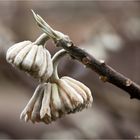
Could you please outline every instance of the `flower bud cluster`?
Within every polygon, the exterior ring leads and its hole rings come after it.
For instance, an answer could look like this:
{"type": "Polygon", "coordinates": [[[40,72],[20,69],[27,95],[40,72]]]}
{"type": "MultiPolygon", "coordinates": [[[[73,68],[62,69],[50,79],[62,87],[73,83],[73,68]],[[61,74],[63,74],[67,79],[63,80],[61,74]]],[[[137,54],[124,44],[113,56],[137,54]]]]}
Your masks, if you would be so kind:
{"type": "Polygon", "coordinates": [[[85,108],[90,107],[93,101],[91,93],[88,87],[85,86],[85,85],[78,81],[72,78],[66,76],[55,81],[57,82],[49,83],[51,82],[41,84],[37,87],[32,97],[29,102],[26,106],[21,114],[20,118],[24,120],[25,120],[25,122],[29,121],[29,120],[33,122],[33,123],[38,122],[43,122],[47,124],[51,123],[53,121],[66,115],[67,114],[78,112],[85,108]]]}
{"type": "Polygon", "coordinates": [[[35,78],[39,79],[41,82],[36,89],[33,95],[26,106],[22,112],[20,116],[21,119],[25,120],[25,122],[30,121],[34,123],[37,122],[43,122],[48,124],[57,119],[68,114],[78,112],[82,110],[91,106],[93,101],[92,95],[90,89],[82,83],[70,77],[66,76],[59,78],[57,71],[58,61],[67,53],[64,49],[59,51],[51,58],[50,52],[45,48],[45,44],[47,40],[51,38],[55,41],[63,38],[66,42],[70,41],[68,37],[62,33],[54,30],[38,15],[37,16],[33,11],[34,17],[40,26],[46,33],[42,35],[34,42],[29,41],[25,41],[17,43],[8,49],[6,56],[7,61],[14,66],[27,73],[35,78]]]}
{"type": "Polygon", "coordinates": [[[35,78],[37,78],[41,80],[41,81],[45,81],[52,75],[53,69],[52,63],[51,56],[49,52],[45,47],[44,42],[44,37],[46,40],[48,39],[46,35],[44,34],[43,33],[35,42],[27,41],[23,41],[19,43],[14,44],[13,46],[8,49],[6,56],[7,61],[13,65],[14,66],[24,71],[29,74],[35,78]]]}

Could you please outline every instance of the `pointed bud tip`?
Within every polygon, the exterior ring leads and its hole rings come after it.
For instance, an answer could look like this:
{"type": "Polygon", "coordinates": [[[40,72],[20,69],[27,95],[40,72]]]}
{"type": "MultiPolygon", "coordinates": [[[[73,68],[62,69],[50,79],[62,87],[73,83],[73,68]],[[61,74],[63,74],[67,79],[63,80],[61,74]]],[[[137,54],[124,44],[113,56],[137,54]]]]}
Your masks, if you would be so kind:
{"type": "Polygon", "coordinates": [[[37,15],[32,8],[31,11],[35,20],[37,21],[37,15]]]}
{"type": "Polygon", "coordinates": [[[35,15],[36,15],[33,9],[31,9],[32,14],[35,15]]]}
{"type": "Polygon", "coordinates": [[[25,116],[26,115],[22,112],[20,115],[20,120],[23,120],[25,116]]]}

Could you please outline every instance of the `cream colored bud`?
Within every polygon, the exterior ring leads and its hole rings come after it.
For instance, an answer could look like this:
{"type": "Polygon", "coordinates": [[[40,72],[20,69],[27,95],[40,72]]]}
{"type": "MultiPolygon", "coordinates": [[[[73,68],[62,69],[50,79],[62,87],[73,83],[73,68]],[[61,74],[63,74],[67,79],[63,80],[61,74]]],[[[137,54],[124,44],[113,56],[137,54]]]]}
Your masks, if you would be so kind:
{"type": "MultiPolygon", "coordinates": [[[[38,104],[35,102],[39,102],[38,99],[41,98],[39,97],[43,95],[43,88],[45,84],[40,84],[36,89],[33,95],[26,106],[22,112],[20,116],[20,119],[25,120],[26,123],[28,120],[31,120],[31,115],[32,117],[35,115],[32,114],[33,110],[36,110],[34,109],[35,105],[36,104],[38,104]]],[[[40,104],[42,104],[42,100],[41,99],[40,104]]],[[[38,105],[39,107],[39,104],[38,105]]]]}
{"type": "Polygon", "coordinates": [[[61,79],[65,80],[65,82],[69,84],[71,87],[75,89],[77,93],[81,95],[84,101],[83,107],[90,107],[92,105],[93,99],[90,89],[85,85],[82,83],[70,77],[66,76],[62,77],[61,79]]]}
{"type": "Polygon", "coordinates": [[[26,121],[31,120],[33,123],[38,122],[43,122],[47,124],[51,123],[51,122],[56,120],[67,114],[78,112],[92,105],[93,99],[91,93],[88,87],[85,86],[85,85],[78,81],[69,77],[63,77],[53,82],[55,83],[45,83],[38,86],[33,96],[27,105],[24,110],[21,114],[21,118],[25,120],[26,121]]]}
{"type": "MultiPolygon", "coordinates": [[[[50,93],[50,89],[47,90],[43,93],[48,95],[50,98],[50,100],[46,99],[46,106],[43,102],[41,108],[46,108],[46,111],[43,112],[45,113],[43,114],[47,114],[41,117],[42,120],[50,120],[50,121],[46,123],[50,123],[66,115],[67,114],[75,113],[81,111],[85,108],[90,107],[93,101],[92,95],[90,89],[86,86],[80,82],[72,78],[68,77],[63,77],[59,79],[58,78],[55,82],[49,83],[48,83],[51,88],[51,95],[49,95],[50,93]],[[49,107],[50,115],[47,112],[48,109],[49,107]]],[[[40,114],[41,116],[42,112],[40,112],[40,114]]]]}
{"type": "Polygon", "coordinates": [[[8,50],[6,56],[7,61],[13,65],[21,70],[22,70],[33,76],[35,78],[37,78],[41,80],[41,81],[45,81],[52,75],[53,69],[52,63],[51,56],[49,52],[44,46],[44,42],[43,38],[40,37],[37,41],[32,43],[31,41],[25,41],[18,43],[17,43],[10,48],[8,50]],[[43,41],[42,43],[40,42],[43,41]]]}

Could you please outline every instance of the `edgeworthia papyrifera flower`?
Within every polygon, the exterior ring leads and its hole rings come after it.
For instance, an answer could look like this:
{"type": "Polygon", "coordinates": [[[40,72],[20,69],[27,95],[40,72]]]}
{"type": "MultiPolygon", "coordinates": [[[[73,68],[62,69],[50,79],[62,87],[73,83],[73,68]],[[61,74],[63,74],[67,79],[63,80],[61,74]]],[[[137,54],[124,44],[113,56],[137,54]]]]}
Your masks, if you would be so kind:
{"type": "Polygon", "coordinates": [[[18,43],[14,44],[13,46],[8,49],[6,56],[7,61],[13,65],[14,66],[19,68],[19,69],[24,71],[36,78],[40,79],[41,81],[45,81],[52,75],[53,69],[52,63],[51,56],[49,52],[45,47],[45,42],[50,38],[44,33],[34,42],[29,41],[25,41],[18,43]]]}
{"type": "Polygon", "coordinates": [[[43,122],[47,124],[48,124],[57,119],[67,114],[74,113],[82,110],[83,109],[91,106],[93,101],[92,95],[90,89],[82,83],[72,78],[66,76],[59,78],[57,72],[57,70],[58,60],[67,53],[65,52],[67,51],[61,50],[54,55],[53,60],[54,71],[48,83],[40,84],[35,91],[34,94],[25,108],[21,114],[21,119],[23,119],[26,121],[30,120],[34,123],[35,122],[43,122]]]}

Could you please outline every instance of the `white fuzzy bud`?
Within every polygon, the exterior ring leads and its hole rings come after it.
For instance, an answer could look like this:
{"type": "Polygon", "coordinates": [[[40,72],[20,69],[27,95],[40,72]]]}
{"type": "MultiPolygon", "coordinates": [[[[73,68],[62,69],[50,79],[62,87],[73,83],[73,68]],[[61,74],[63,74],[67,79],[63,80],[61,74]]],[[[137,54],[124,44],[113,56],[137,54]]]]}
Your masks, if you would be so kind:
{"type": "Polygon", "coordinates": [[[47,124],[48,124],[63,116],[67,114],[78,112],[90,106],[92,106],[91,105],[93,101],[92,95],[88,87],[85,86],[85,85],[78,81],[69,77],[63,77],[55,81],[54,83],[47,83],[39,85],[35,91],[35,92],[32,98],[28,104],[25,108],[21,115],[21,118],[25,120],[25,121],[30,120],[34,123],[37,122],[43,122],[47,124]]]}
{"type": "MultiPolygon", "coordinates": [[[[37,42],[37,41],[32,43],[31,41],[22,41],[24,42],[17,43],[8,49],[6,56],[7,61],[13,65],[14,66],[26,72],[35,78],[37,78],[41,80],[41,81],[45,81],[52,75],[53,69],[52,63],[51,56],[49,52],[44,46],[44,41],[43,44],[37,42]]],[[[38,41],[41,41],[41,39],[39,38],[40,40],[38,41]]]]}

